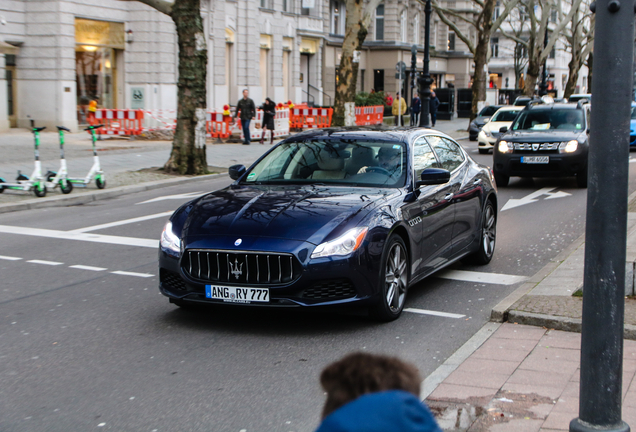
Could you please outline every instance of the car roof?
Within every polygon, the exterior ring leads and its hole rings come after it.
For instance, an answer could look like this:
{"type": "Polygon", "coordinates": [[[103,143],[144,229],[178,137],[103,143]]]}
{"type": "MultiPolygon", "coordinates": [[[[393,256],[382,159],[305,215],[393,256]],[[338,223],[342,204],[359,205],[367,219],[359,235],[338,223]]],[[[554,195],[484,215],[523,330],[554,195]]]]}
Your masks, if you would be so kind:
{"type": "Polygon", "coordinates": [[[415,126],[409,127],[401,127],[389,130],[366,126],[357,126],[353,127],[335,127],[316,129],[302,132],[287,138],[287,141],[292,142],[308,139],[342,139],[344,138],[351,139],[381,141],[397,141],[408,142],[412,138],[416,136],[429,135],[438,135],[452,139],[452,138],[443,132],[429,128],[423,128],[415,126]]]}
{"type": "Polygon", "coordinates": [[[504,106],[503,106],[497,111],[519,111],[524,109],[524,106],[506,105],[504,106]]]}
{"type": "Polygon", "coordinates": [[[524,110],[542,110],[563,109],[568,109],[572,110],[581,109],[577,104],[573,103],[554,103],[552,104],[531,104],[526,106],[524,110]]]}

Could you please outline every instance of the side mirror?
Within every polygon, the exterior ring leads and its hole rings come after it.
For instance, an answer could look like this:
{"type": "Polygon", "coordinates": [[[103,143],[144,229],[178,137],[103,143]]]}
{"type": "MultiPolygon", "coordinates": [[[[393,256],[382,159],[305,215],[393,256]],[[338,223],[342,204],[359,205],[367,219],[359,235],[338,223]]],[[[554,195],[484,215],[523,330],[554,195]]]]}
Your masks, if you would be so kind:
{"type": "Polygon", "coordinates": [[[485,118],[484,120],[484,124],[485,124],[489,122],[490,122],[490,118],[485,118]]]}
{"type": "Polygon", "coordinates": [[[450,182],[450,173],[448,170],[437,168],[429,168],[422,171],[420,180],[416,182],[416,186],[419,187],[425,185],[431,185],[444,184],[450,182]]]}
{"type": "Polygon", "coordinates": [[[246,167],[243,165],[238,164],[240,165],[234,165],[230,166],[228,170],[230,178],[233,180],[236,180],[240,178],[246,171],[246,167]]]}
{"type": "Polygon", "coordinates": [[[504,133],[508,131],[508,127],[506,126],[504,126],[500,128],[499,131],[500,133],[504,133]]]}

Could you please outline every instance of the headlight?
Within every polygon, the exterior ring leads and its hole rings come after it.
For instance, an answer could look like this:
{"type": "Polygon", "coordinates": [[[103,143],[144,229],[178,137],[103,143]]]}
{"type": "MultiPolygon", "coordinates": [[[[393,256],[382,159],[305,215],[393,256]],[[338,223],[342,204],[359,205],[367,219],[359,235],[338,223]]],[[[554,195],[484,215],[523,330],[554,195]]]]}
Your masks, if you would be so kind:
{"type": "Polygon", "coordinates": [[[492,135],[490,131],[489,130],[487,130],[485,131],[484,132],[487,137],[492,137],[492,135]]]}
{"type": "Polygon", "coordinates": [[[169,220],[166,224],[161,235],[160,243],[162,248],[168,249],[177,253],[180,253],[181,245],[181,241],[179,237],[175,235],[172,229],[172,224],[169,220]]]}
{"type": "Polygon", "coordinates": [[[564,142],[560,143],[559,148],[559,153],[571,153],[576,151],[578,147],[578,141],[576,140],[570,140],[572,141],[564,142]]]}
{"type": "Polygon", "coordinates": [[[504,140],[503,140],[499,142],[498,147],[498,151],[502,153],[508,153],[512,152],[513,148],[513,144],[508,142],[504,140]]]}
{"type": "Polygon", "coordinates": [[[478,126],[477,125],[474,121],[470,123],[470,127],[476,129],[478,129],[478,126]]]}
{"type": "Polygon", "coordinates": [[[316,247],[311,256],[312,259],[315,258],[331,256],[337,255],[342,256],[350,254],[359,248],[363,241],[368,229],[367,227],[358,227],[349,230],[338,238],[321,244],[316,247]]]}

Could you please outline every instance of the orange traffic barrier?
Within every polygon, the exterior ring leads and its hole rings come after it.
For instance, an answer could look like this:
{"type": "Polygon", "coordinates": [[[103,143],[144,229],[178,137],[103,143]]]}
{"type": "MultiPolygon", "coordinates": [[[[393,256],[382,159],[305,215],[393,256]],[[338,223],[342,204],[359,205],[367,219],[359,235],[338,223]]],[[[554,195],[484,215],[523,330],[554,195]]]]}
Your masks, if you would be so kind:
{"type": "Polygon", "coordinates": [[[296,107],[291,110],[290,119],[290,128],[295,129],[318,128],[330,127],[333,113],[333,108],[298,108],[296,107]]]}
{"type": "Polygon", "coordinates": [[[206,112],[206,136],[209,138],[229,138],[231,134],[231,129],[230,125],[232,120],[231,116],[225,116],[220,112],[206,112]]]}
{"type": "Polygon", "coordinates": [[[356,125],[361,126],[365,125],[382,124],[383,120],[384,106],[367,106],[365,107],[356,107],[355,109],[356,125]]]}
{"type": "Polygon", "coordinates": [[[89,124],[93,125],[100,124],[105,125],[94,132],[100,135],[140,135],[143,130],[143,126],[144,114],[143,110],[121,109],[102,109],[96,109],[94,118],[89,118],[89,124]]]}

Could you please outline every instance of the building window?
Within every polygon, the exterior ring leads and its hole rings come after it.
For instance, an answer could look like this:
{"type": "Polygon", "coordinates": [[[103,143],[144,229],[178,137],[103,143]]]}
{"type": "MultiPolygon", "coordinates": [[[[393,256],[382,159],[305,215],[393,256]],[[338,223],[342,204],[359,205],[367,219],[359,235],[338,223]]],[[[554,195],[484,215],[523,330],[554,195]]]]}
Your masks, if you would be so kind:
{"type": "Polygon", "coordinates": [[[491,38],[491,45],[490,43],[491,51],[491,56],[494,57],[498,57],[499,51],[499,42],[498,38],[491,38]]]}
{"type": "Polygon", "coordinates": [[[456,36],[454,32],[449,32],[448,35],[447,47],[447,51],[455,51],[455,38],[456,36]]]}
{"type": "Polygon", "coordinates": [[[526,6],[522,5],[520,5],[519,8],[519,20],[523,22],[528,20],[529,19],[529,15],[526,6]]]}
{"type": "Polygon", "coordinates": [[[419,33],[419,14],[416,14],[413,21],[414,25],[413,38],[413,44],[419,45],[419,38],[420,40],[419,33]]]}
{"type": "Polygon", "coordinates": [[[365,69],[361,69],[360,72],[360,84],[359,82],[360,87],[360,91],[365,91],[365,69]]]}
{"type": "Polygon", "coordinates": [[[500,2],[498,1],[497,0],[496,5],[493,14],[493,21],[500,17],[500,2]]]}
{"type": "Polygon", "coordinates": [[[556,44],[554,44],[550,52],[549,57],[550,59],[554,59],[555,58],[556,50],[556,44]]]}
{"type": "Polygon", "coordinates": [[[301,15],[308,16],[313,16],[318,17],[319,15],[319,9],[317,6],[317,2],[314,0],[301,0],[301,15]]]}
{"type": "Polygon", "coordinates": [[[283,0],[283,12],[289,12],[289,0],[283,0]]]}
{"type": "Polygon", "coordinates": [[[437,47],[436,40],[437,42],[438,30],[438,23],[436,20],[433,24],[433,28],[430,42],[433,47],[437,47]]]}
{"type": "Polygon", "coordinates": [[[260,7],[263,8],[271,9],[271,7],[270,0],[260,0],[260,7]]]}
{"type": "Polygon", "coordinates": [[[376,92],[384,91],[384,70],[382,69],[376,70],[378,69],[374,70],[374,87],[373,87],[376,92]]]}
{"type": "Polygon", "coordinates": [[[407,43],[407,32],[408,28],[407,21],[407,13],[406,9],[404,9],[401,14],[400,22],[401,28],[400,30],[401,34],[401,42],[406,43],[407,43]]]}
{"type": "Polygon", "coordinates": [[[552,9],[554,10],[551,10],[550,21],[554,23],[558,22],[557,21],[557,19],[558,11],[556,9],[552,9]]]}
{"type": "Polygon", "coordinates": [[[375,30],[375,40],[384,40],[384,5],[380,4],[376,9],[375,30]]]}
{"type": "Polygon", "coordinates": [[[331,21],[331,34],[344,35],[344,29],[346,18],[346,10],[343,3],[337,0],[332,0],[330,9],[331,21]]]}

